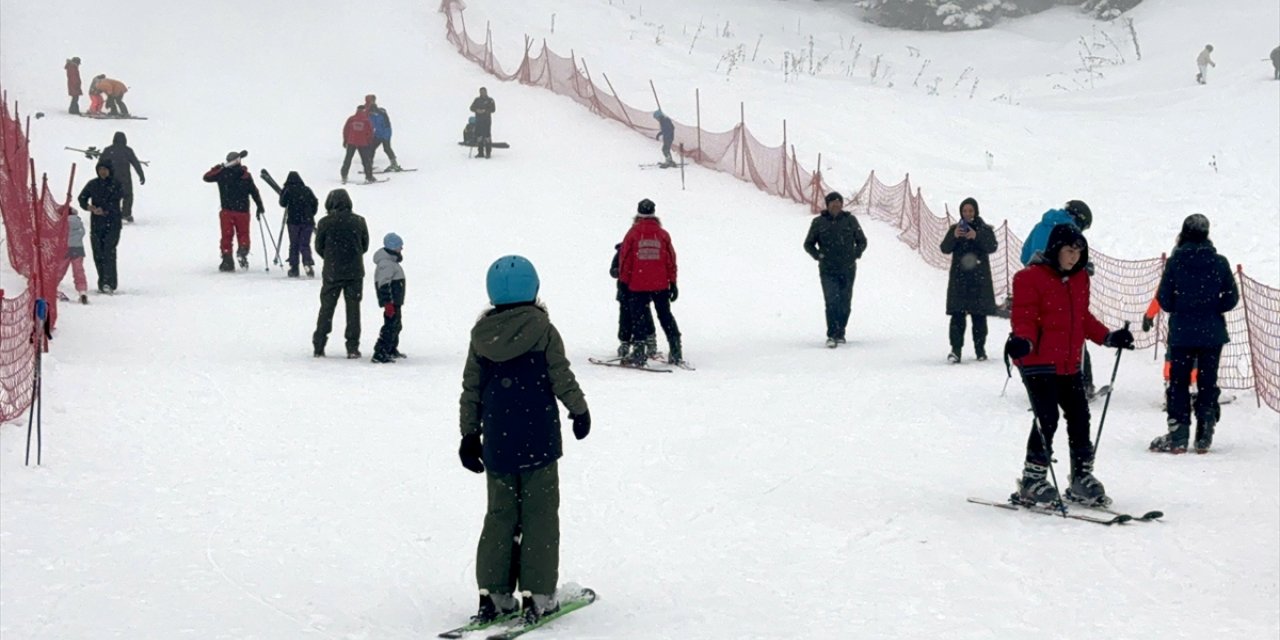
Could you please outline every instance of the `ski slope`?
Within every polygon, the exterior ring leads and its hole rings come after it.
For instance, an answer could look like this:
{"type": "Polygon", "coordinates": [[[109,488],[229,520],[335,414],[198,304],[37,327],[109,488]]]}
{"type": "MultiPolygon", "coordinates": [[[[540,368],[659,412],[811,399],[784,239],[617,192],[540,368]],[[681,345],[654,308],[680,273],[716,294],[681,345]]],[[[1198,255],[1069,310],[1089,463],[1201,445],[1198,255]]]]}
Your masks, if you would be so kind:
{"type": "MultiPolygon", "coordinates": [[[[595,419],[590,438],[567,442],[561,463],[562,581],[594,587],[601,600],[537,635],[549,638],[1274,638],[1280,631],[1280,434],[1275,413],[1255,408],[1251,393],[1225,408],[1212,456],[1149,455],[1145,444],[1163,429],[1159,365],[1148,351],[1123,355],[1096,470],[1121,510],[1164,509],[1167,521],[1112,529],[967,505],[965,496],[1005,497],[1019,472],[1029,419],[1017,381],[1001,396],[1006,373],[998,362],[946,365],[945,273],[928,268],[884,226],[868,220],[847,349],[823,349],[822,301],[814,264],[800,248],[809,220],[804,210],[726,176],[691,168],[683,191],[674,172],[635,170],[658,157],[655,145],[552,94],[488,78],[444,43],[436,2],[267,2],[235,8],[153,0],[131,2],[147,24],[108,5],[0,0],[0,80],[25,113],[45,111],[32,125],[33,156],[56,185],[92,166],[62,146],[105,145],[119,128],[150,166],[120,247],[120,294],[65,307],[45,369],[44,466],[23,468],[24,428],[0,426],[0,636],[6,638],[423,638],[460,623],[475,608],[474,551],[484,510],[484,483],[457,464],[457,400],[469,328],[485,307],[484,270],[495,257],[514,252],[530,257],[595,419]],[[248,273],[218,274],[217,188],[198,179],[229,150],[249,148],[249,170],[298,171],[320,197],[338,185],[341,124],[369,92],[391,112],[400,164],[421,170],[348,190],[376,240],[392,230],[404,237],[409,289],[401,347],[411,358],[392,366],[310,356],[319,282],[265,271],[258,229],[248,273]],[[641,198],[652,199],[680,254],[681,296],[674,309],[694,371],[652,376],[586,364],[616,347],[614,286],[605,269],[641,198]],[[127,82],[129,108],[150,121],[100,122],[65,116],[63,59],[78,54],[85,79],[102,72],[127,82]],[[480,162],[456,144],[478,86],[496,98],[495,137],[513,145],[480,162]],[[83,34],[130,33],[127,52],[115,40],[83,34]]],[[[711,92],[714,56],[643,50],[625,37],[628,19],[605,4],[473,1],[467,11],[472,29],[491,19],[499,51],[540,30],[554,9],[565,48],[612,42],[615,60],[589,53],[630,100],[653,74],[668,110],[683,120],[679,95],[703,83],[703,113],[731,113],[740,98],[762,117],[791,118],[796,147],[832,155],[830,173],[852,186],[870,169],[905,172],[949,202],[976,194],[988,219],[1026,222],[1068,197],[1085,197],[1099,214],[1090,239],[1116,256],[1144,257],[1165,249],[1192,207],[1210,214],[1219,248],[1235,262],[1275,268],[1278,221],[1276,86],[1228,68],[1229,48],[1221,45],[1215,84],[1193,88],[1180,65],[1199,50],[1172,36],[1175,21],[1255,36],[1274,6],[1204,15],[1182,0],[1146,0],[1141,11],[1172,26],[1143,40],[1153,59],[1131,73],[1177,67],[1164,88],[1123,83],[1058,98],[1041,91],[1015,107],[825,79],[782,86],[776,73],[746,73],[711,92]],[[1199,136],[1241,159],[1215,179],[1203,173],[1199,136]],[[1236,94],[1247,108],[1214,126],[1190,126],[1230,101],[1207,91],[1236,94]],[[1044,134],[1071,130],[1046,162],[1044,134]],[[1218,179],[1196,195],[1164,189],[1218,179]],[[980,154],[990,143],[999,170],[987,171],[980,154]],[[1040,122],[1031,137],[1009,122],[1040,122]],[[866,134],[835,127],[852,116],[866,134]],[[1200,196],[1239,206],[1198,206],[1200,196]]],[[[1068,56],[1080,19],[1057,11],[1000,29],[1027,32],[998,76],[1036,84],[1035,54],[1068,56]]],[[[742,14],[767,25],[831,19],[807,4],[749,1],[742,14]]],[[[995,58],[990,32],[926,40],[995,58]]],[[[366,301],[362,349],[370,356],[381,310],[366,301]]],[[[884,43],[926,37],[856,26],[884,43]]],[[[1115,356],[1095,347],[1095,376],[1106,378],[1115,356]]],[[[997,354],[1008,324],[993,318],[988,349],[997,354]]],[[[704,2],[665,7],[692,16],[704,2]]]]}

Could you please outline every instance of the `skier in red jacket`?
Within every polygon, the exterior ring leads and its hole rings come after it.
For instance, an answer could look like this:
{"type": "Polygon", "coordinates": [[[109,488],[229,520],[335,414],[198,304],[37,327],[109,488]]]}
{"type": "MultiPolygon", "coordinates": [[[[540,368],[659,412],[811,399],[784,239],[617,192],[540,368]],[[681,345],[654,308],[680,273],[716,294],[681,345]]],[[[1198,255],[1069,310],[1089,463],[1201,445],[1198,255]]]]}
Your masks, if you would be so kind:
{"type": "Polygon", "coordinates": [[[375,182],[372,166],[374,151],[374,134],[373,125],[366,111],[365,105],[360,105],[354,114],[346,120],[343,130],[343,146],[346,151],[345,156],[341,169],[341,176],[342,184],[346,183],[354,153],[359,153],[367,183],[375,182]]]}
{"type": "Polygon", "coordinates": [[[1061,409],[1067,424],[1071,467],[1070,484],[1065,496],[1068,500],[1093,505],[1110,504],[1103,485],[1093,476],[1094,453],[1090,431],[1090,413],[1080,369],[1084,339],[1113,348],[1133,349],[1134,335],[1126,328],[1110,331],[1090,313],[1090,277],[1084,269],[1089,260],[1087,240],[1073,225],[1065,224],[1052,228],[1043,260],[1016,273],[1013,282],[1012,330],[1006,345],[1006,356],[1017,362],[1032,405],[1036,421],[1028,440],[1023,474],[1013,500],[1027,504],[1060,502],[1056,487],[1045,479],[1052,459],[1052,444],[1061,409]]]}
{"type": "Polygon", "coordinates": [[[681,335],[669,305],[678,298],[676,254],[669,235],[663,228],[655,213],[655,204],[647,198],[639,202],[634,222],[624,239],[620,250],[619,279],[628,291],[631,310],[633,344],[628,362],[634,366],[643,366],[647,361],[649,354],[643,337],[654,333],[648,304],[652,301],[669,346],[667,359],[670,364],[679,364],[683,361],[681,335]]]}

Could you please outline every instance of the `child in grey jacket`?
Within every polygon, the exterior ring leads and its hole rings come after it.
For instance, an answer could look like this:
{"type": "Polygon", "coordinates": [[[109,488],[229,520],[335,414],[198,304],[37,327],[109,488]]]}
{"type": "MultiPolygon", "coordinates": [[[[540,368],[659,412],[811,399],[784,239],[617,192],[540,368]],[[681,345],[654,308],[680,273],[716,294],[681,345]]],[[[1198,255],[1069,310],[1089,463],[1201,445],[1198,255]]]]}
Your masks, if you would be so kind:
{"type": "Polygon", "coordinates": [[[374,253],[373,259],[375,270],[374,278],[378,305],[384,309],[384,323],[374,348],[374,353],[371,359],[373,363],[391,363],[406,356],[398,350],[399,335],[402,327],[401,318],[401,309],[405,299],[405,274],[401,266],[403,241],[395,232],[384,235],[383,248],[374,253]]]}
{"type": "Polygon", "coordinates": [[[88,304],[87,290],[87,279],[83,263],[86,254],[84,244],[85,228],[76,208],[68,207],[68,235],[66,259],[70,270],[73,276],[73,282],[81,304],[88,304]]]}

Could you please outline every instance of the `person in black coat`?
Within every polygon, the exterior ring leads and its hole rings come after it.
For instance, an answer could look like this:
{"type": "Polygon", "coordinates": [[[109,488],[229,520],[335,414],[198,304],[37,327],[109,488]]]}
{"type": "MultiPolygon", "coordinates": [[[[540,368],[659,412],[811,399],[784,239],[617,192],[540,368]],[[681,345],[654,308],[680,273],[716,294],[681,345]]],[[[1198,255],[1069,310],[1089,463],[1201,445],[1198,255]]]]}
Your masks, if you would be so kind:
{"type": "Polygon", "coordinates": [[[312,190],[306,186],[297,171],[290,171],[280,192],[279,205],[286,209],[286,222],[289,238],[288,262],[290,266],[287,277],[299,278],[299,257],[308,277],[314,277],[314,263],[310,245],[315,226],[314,220],[318,207],[318,201],[312,190]]]}
{"type": "Polygon", "coordinates": [[[851,213],[843,210],[843,198],[838,192],[830,192],[825,197],[827,208],[820,216],[814,217],[804,243],[804,250],[819,263],[819,274],[824,297],[827,331],[827,348],[835,348],[846,341],[845,333],[851,310],[851,298],[857,271],[856,263],[867,247],[867,240],[859,222],[851,213]]]}
{"type": "Polygon", "coordinates": [[[470,105],[470,109],[475,115],[475,134],[477,141],[477,157],[487,158],[491,157],[492,143],[491,135],[492,115],[496,110],[496,105],[493,99],[488,96],[486,87],[479,88],[479,94],[470,105]]]}
{"type": "Polygon", "coordinates": [[[114,175],[121,186],[123,195],[122,218],[124,222],[133,223],[134,219],[132,214],[133,196],[132,171],[136,171],[139,179],[139,185],[145,185],[145,175],[141,165],[134,151],[127,144],[127,139],[124,132],[119,131],[114,134],[112,144],[103,149],[99,160],[110,162],[114,175]]]}
{"type": "Polygon", "coordinates": [[[78,197],[80,207],[91,212],[90,240],[97,277],[98,290],[103,293],[112,293],[118,288],[116,261],[116,251],[122,226],[121,201],[124,197],[120,184],[114,177],[111,163],[105,159],[100,159],[96,167],[97,177],[84,186],[78,197]]]}
{"type": "Polygon", "coordinates": [[[1154,451],[1181,453],[1187,450],[1192,409],[1189,390],[1191,370],[1198,366],[1198,391],[1194,408],[1196,419],[1195,449],[1201,454],[1209,450],[1219,415],[1217,376],[1222,347],[1230,341],[1224,316],[1238,304],[1240,295],[1228,260],[1217,252],[1209,237],[1209,219],[1198,213],[1185,218],[1175,249],[1167,262],[1158,289],[1157,298],[1162,309],[1169,314],[1169,332],[1170,382],[1167,392],[1167,433],[1155,439],[1149,447],[1154,451]]]}
{"type": "Polygon", "coordinates": [[[358,347],[361,333],[360,304],[365,273],[363,259],[369,248],[369,236],[365,219],[354,213],[351,199],[346,189],[335,189],[328,194],[325,204],[327,214],[316,227],[315,252],[324,262],[322,273],[321,305],[313,338],[314,357],[324,357],[328,336],[332,329],[332,319],[339,295],[344,298],[346,307],[346,327],[345,334],[347,357],[353,359],[361,357],[358,347]]]}
{"type": "Polygon", "coordinates": [[[960,205],[960,221],[951,226],[941,242],[940,251],[952,256],[947,290],[946,311],[950,318],[950,340],[951,350],[947,357],[950,362],[960,363],[967,315],[972,317],[973,342],[977,361],[986,360],[985,343],[987,335],[987,316],[995,313],[994,295],[989,257],[998,248],[994,230],[980,217],[979,206],[975,198],[966,198],[960,205]]]}

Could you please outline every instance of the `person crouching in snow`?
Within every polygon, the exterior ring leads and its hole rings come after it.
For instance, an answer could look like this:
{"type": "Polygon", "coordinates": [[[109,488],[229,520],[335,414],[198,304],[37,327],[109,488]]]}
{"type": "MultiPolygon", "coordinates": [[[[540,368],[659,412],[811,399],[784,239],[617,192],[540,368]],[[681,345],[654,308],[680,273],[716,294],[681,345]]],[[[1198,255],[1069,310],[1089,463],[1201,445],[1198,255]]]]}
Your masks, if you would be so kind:
{"type": "Polygon", "coordinates": [[[1084,339],[1113,348],[1133,349],[1134,337],[1127,328],[1110,331],[1090,313],[1090,277],[1084,268],[1089,258],[1087,241],[1075,225],[1065,224],[1052,228],[1043,260],[1018,271],[1013,280],[1012,330],[1005,347],[1006,357],[1016,361],[1029,396],[1036,420],[1028,439],[1023,474],[1013,500],[1026,504],[1060,502],[1056,487],[1045,480],[1052,460],[1052,444],[1061,409],[1067,424],[1071,466],[1070,485],[1066,492],[1067,500],[1096,505],[1110,504],[1102,484],[1093,475],[1094,452],[1090,431],[1090,412],[1080,369],[1084,339]]]}
{"type": "Polygon", "coordinates": [[[591,423],[588,405],[566,358],[563,340],[550,321],[546,309],[536,301],[540,280],[531,262],[517,255],[501,257],[487,270],[487,292],[493,308],[484,313],[472,329],[460,401],[461,444],[458,452],[463,466],[474,473],[486,473],[488,505],[477,552],[476,575],[479,591],[479,609],[472,621],[486,622],[514,614],[523,605],[523,616],[532,622],[559,609],[556,594],[559,559],[559,494],[557,460],[563,455],[557,399],[569,409],[575,437],[580,440],[589,434],[591,423]],[[520,589],[523,603],[513,595],[520,589]]]}
{"type": "Polygon", "coordinates": [[[402,260],[403,240],[395,232],[384,235],[383,248],[374,253],[373,260],[375,267],[375,285],[378,305],[384,309],[384,323],[374,348],[374,353],[371,360],[376,363],[389,363],[406,356],[398,351],[399,334],[402,328],[401,317],[401,309],[405,300],[406,285],[404,269],[399,265],[402,260]]]}

